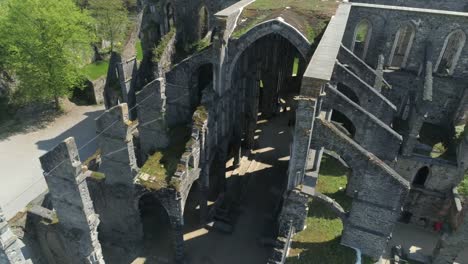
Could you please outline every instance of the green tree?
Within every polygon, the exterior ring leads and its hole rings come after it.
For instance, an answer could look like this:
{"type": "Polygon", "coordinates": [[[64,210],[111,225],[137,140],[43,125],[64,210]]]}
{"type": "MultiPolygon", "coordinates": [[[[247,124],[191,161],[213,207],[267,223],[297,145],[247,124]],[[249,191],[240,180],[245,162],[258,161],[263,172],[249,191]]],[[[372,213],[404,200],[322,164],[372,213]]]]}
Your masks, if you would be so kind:
{"type": "Polygon", "coordinates": [[[125,5],[124,1],[120,0],[89,0],[89,8],[97,22],[97,31],[99,36],[104,40],[110,41],[110,47],[111,51],[114,51],[116,45],[125,35],[126,31],[126,27],[128,23],[128,12],[125,5]]]}
{"type": "Polygon", "coordinates": [[[5,0],[0,7],[0,46],[6,50],[5,55],[2,59],[8,69],[14,72],[19,83],[18,88],[15,92],[22,103],[34,101],[45,101],[54,99],[57,108],[59,108],[59,98],[69,94],[72,89],[83,83],[82,75],[80,69],[90,54],[90,44],[93,40],[92,29],[93,21],[91,17],[79,9],[72,0],[5,0]]]}

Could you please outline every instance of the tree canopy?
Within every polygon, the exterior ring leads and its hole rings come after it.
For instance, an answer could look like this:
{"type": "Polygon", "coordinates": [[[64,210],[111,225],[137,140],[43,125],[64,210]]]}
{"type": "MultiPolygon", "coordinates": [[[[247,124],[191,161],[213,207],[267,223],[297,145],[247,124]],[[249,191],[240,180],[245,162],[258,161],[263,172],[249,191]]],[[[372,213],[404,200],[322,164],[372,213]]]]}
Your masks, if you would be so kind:
{"type": "Polygon", "coordinates": [[[58,108],[58,98],[69,94],[72,88],[79,86],[83,81],[80,68],[85,63],[85,59],[89,57],[91,51],[90,44],[93,40],[93,20],[85,11],[80,10],[72,0],[5,0],[0,7],[0,46],[4,48],[5,54],[1,59],[9,71],[13,71],[19,81],[18,92],[21,102],[40,101],[54,99],[58,108]]]}
{"type": "Polygon", "coordinates": [[[93,16],[97,22],[97,33],[102,39],[110,42],[110,48],[113,52],[117,43],[122,40],[125,35],[127,29],[128,21],[128,12],[126,8],[126,3],[122,0],[88,0],[89,8],[93,16]]]}

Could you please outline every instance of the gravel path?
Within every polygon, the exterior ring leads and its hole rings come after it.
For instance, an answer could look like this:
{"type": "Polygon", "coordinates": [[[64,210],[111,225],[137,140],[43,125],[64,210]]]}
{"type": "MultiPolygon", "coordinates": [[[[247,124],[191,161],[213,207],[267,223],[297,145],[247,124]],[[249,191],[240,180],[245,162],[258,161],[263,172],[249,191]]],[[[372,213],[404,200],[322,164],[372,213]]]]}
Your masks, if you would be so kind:
{"type": "MultiPolygon", "coordinates": [[[[21,210],[33,199],[46,190],[46,185],[43,178],[41,166],[38,158],[59,143],[70,136],[74,136],[79,148],[95,136],[95,118],[103,113],[103,106],[73,106],[68,112],[49,124],[46,128],[22,134],[15,135],[0,141],[0,205],[8,219],[14,216],[17,212],[21,210]]],[[[82,160],[94,153],[96,149],[96,142],[92,142],[80,151],[80,156],[82,160]]]]}

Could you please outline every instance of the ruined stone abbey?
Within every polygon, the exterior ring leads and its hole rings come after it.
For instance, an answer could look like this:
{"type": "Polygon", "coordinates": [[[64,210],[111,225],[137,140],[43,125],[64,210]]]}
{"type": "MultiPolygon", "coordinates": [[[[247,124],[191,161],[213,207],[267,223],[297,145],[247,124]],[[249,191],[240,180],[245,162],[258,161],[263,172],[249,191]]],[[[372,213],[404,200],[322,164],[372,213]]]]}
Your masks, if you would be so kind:
{"type": "Polygon", "coordinates": [[[310,13],[288,5],[269,12],[256,12],[254,0],[141,0],[138,33],[144,52],[144,59],[138,62],[133,54],[113,54],[104,93],[106,112],[96,120],[98,153],[91,157],[79,157],[75,140],[71,137],[40,158],[49,192],[42,201],[29,208],[26,223],[34,239],[29,244],[13,235],[5,220],[0,217],[0,263],[137,263],[138,257],[145,257],[148,263],[240,263],[198,260],[197,252],[229,254],[236,260],[255,251],[258,258],[244,258],[244,263],[285,263],[292,237],[306,228],[309,198],[319,199],[332,208],[343,222],[341,245],[354,248],[377,261],[381,257],[398,221],[428,226],[448,219],[453,230],[439,242],[432,256],[432,263],[453,263],[461,251],[468,248],[468,220],[456,189],[468,168],[468,134],[456,130],[468,121],[468,44],[468,3],[454,0],[361,0],[331,4],[332,15],[317,34],[310,34],[310,13]],[[347,211],[334,199],[315,190],[323,153],[333,156],[350,169],[346,193],[353,202],[347,211]],[[244,177],[252,163],[260,159],[269,164],[261,178],[244,177]],[[231,249],[222,247],[225,235],[242,228],[246,230],[231,249]],[[220,236],[209,240],[195,233],[203,226],[220,236]],[[252,224],[237,221],[242,214],[252,215],[252,224]],[[260,205],[254,208],[247,206],[254,202],[260,205]],[[259,236],[265,243],[258,247],[259,236]]]}

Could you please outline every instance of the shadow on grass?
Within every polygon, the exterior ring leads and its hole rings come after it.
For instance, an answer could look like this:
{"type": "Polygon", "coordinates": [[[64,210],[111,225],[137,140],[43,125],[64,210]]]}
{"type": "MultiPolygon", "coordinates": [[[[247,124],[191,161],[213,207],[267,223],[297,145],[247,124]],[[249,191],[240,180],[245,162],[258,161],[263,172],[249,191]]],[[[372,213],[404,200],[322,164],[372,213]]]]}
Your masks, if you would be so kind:
{"type": "Polygon", "coordinates": [[[303,250],[298,256],[288,257],[286,263],[291,264],[354,264],[356,260],[356,254],[354,250],[350,248],[340,245],[341,236],[339,236],[334,239],[329,241],[323,242],[293,242],[291,246],[293,248],[299,248],[303,250]]]}

